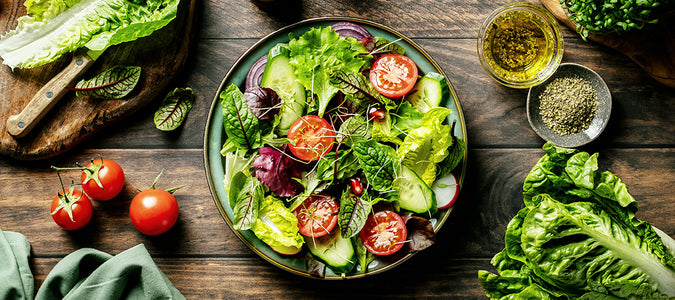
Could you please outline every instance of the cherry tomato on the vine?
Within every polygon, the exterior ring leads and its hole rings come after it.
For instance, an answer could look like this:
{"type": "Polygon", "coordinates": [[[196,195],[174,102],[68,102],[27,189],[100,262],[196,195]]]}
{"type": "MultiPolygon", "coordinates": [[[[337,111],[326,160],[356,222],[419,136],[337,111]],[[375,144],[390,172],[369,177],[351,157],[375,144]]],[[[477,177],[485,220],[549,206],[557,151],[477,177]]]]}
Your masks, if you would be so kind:
{"type": "Polygon", "coordinates": [[[83,227],[89,223],[93,214],[93,209],[92,204],[89,198],[79,190],[75,190],[72,188],[64,191],[66,193],[60,192],[53,198],[51,205],[51,215],[55,223],[65,230],[76,230],[83,227]]]}
{"type": "Polygon", "coordinates": [[[169,191],[151,188],[137,194],[131,201],[129,213],[131,221],[134,225],[141,233],[152,236],[163,234],[173,227],[178,218],[179,209],[178,204],[175,198],[169,191]]]}
{"type": "Polygon", "coordinates": [[[319,237],[327,235],[336,225],[337,223],[339,208],[338,204],[330,196],[324,195],[313,195],[309,197],[297,208],[293,212],[296,216],[298,220],[298,226],[300,234],[310,237],[319,237]]]}
{"type": "Polygon", "coordinates": [[[404,96],[413,88],[417,80],[418,72],[416,64],[407,56],[399,54],[389,54],[379,57],[373,64],[369,76],[371,82],[376,90],[386,97],[397,98],[404,96]]]}
{"type": "Polygon", "coordinates": [[[335,142],[335,131],[328,121],[316,115],[306,115],[296,120],[289,129],[287,138],[294,142],[289,144],[289,148],[294,155],[298,158],[307,161],[314,161],[319,159],[326,153],[330,152],[335,142]]]}
{"type": "Polygon", "coordinates": [[[82,169],[81,181],[83,190],[91,199],[101,201],[109,200],[117,196],[123,188],[125,183],[125,175],[120,165],[116,162],[109,159],[100,158],[91,161],[86,167],[82,169]]]}
{"type": "Polygon", "coordinates": [[[396,212],[384,210],[376,212],[368,217],[364,226],[360,233],[360,239],[367,250],[372,253],[378,255],[389,255],[394,253],[401,249],[407,238],[407,230],[403,220],[396,212]]]}

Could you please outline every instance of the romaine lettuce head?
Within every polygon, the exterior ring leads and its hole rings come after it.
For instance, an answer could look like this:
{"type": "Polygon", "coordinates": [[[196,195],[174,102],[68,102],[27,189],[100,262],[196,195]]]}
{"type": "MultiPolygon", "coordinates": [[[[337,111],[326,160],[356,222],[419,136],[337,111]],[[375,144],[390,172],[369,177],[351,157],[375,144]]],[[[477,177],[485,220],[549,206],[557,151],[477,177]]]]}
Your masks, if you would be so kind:
{"type": "Polygon", "coordinates": [[[258,218],[251,229],[259,239],[272,247],[282,246],[291,247],[301,247],[304,242],[303,237],[299,234],[299,230],[297,224],[297,219],[289,209],[285,207],[282,201],[272,196],[267,196],[260,205],[258,218]]]}
{"type": "Polygon", "coordinates": [[[109,46],[146,36],[169,23],[176,15],[179,0],[152,0],[138,1],[116,0],[51,0],[47,1],[29,0],[24,4],[29,15],[19,17],[17,28],[0,37],[0,56],[4,59],[3,63],[11,67],[29,68],[39,66],[54,61],[62,55],[87,46],[93,59],[109,46]]]}
{"type": "Polygon", "coordinates": [[[621,222],[613,219],[610,213],[598,204],[589,202],[560,203],[547,195],[540,195],[541,199],[538,206],[529,211],[522,224],[521,244],[527,263],[537,275],[563,290],[580,294],[588,292],[599,292],[623,298],[652,299],[666,299],[670,296],[675,296],[675,269],[661,263],[659,247],[653,247],[662,243],[657,236],[643,236],[621,222]]]}
{"type": "Polygon", "coordinates": [[[525,207],[512,219],[507,228],[505,238],[505,249],[493,258],[492,263],[499,274],[483,271],[479,272],[479,279],[487,295],[492,299],[547,299],[542,293],[547,293],[555,299],[667,299],[675,297],[675,249],[669,249],[675,242],[668,236],[656,230],[649,223],[636,219],[637,203],[621,180],[609,172],[598,173],[597,155],[559,147],[547,142],[544,146],[546,154],[537,163],[527,177],[523,186],[525,207]]]}

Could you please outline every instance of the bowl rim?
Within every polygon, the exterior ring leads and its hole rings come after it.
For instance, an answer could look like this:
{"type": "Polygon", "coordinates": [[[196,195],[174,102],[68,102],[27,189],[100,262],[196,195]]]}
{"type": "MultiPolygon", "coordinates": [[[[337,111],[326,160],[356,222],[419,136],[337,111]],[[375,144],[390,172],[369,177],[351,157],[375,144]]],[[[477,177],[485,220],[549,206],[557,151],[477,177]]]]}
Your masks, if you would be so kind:
{"type": "Polygon", "coordinates": [[[505,86],[512,88],[526,89],[541,83],[550,77],[555,73],[561,62],[564,54],[564,39],[557,19],[547,10],[543,7],[530,2],[516,2],[503,5],[492,11],[485,19],[479,30],[477,40],[477,51],[480,63],[484,70],[492,79],[505,86]],[[546,30],[552,32],[553,44],[556,48],[551,59],[548,63],[546,68],[539,72],[535,78],[527,81],[510,81],[500,76],[490,67],[485,58],[483,46],[484,44],[484,39],[488,26],[498,17],[507,12],[517,10],[529,11],[543,20],[546,25],[546,30]]]}
{"type": "Polygon", "coordinates": [[[611,92],[604,79],[594,70],[581,64],[568,62],[569,63],[562,63],[554,74],[545,81],[538,85],[532,87],[528,90],[526,106],[528,122],[533,131],[540,137],[546,141],[549,141],[560,147],[573,148],[579,147],[587,144],[597,139],[605,129],[610,119],[613,103],[611,92]],[[577,133],[566,135],[559,135],[540,123],[535,122],[534,119],[540,119],[540,117],[534,115],[537,110],[534,109],[534,105],[539,103],[539,99],[535,99],[548,84],[560,76],[561,70],[567,69],[583,69],[586,73],[575,73],[592,84],[598,96],[599,105],[606,105],[606,107],[598,107],[597,111],[592,123],[595,123],[602,119],[601,126],[593,128],[592,126],[583,131],[577,133]],[[587,74],[596,79],[591,81],[582,75],[587,74]],[[597,112],[604,112],[600,116],[597,112]],[[600,97],[606,97],[606,99],[600,99],[600,97]]]}
{"type": "MultiPolygon", "coordinates": [[[[431,66],[446,78],[452,98],[450,102],[455,103],[457,118],[461,124],[459,129],[466,145],[462,161],[457,167],[460,171],[458,178],[460,190],[463,186],[466,174],[468,155],[468,135],[463,110],[454,86],[440,66],[420,45],[398,31],[388,26],[372,21],[360,18],[350,17],[318,17],[303,20],[280,28],[262,37],[240,55],[230,67],[218,86],[207,115],[203,140],[204,144],[203,155],[206,177],[210,193],[221,216],[237,238],[251,250],[272,265],[289,272],[300,276],[320,280],[337,280],[363,278],[390,270],[410,259],[416,252],[404,254],[399,258],[383,267],[364,273],[351,274],[346,276],[316,277],[292,268],[276,261],[258,249],[238,231],[234,229],[220,202],[218,194],[214,186],[217,182],[211,175],[213,170],[210,165],[210,156],[214,155],[210,148],[210,129],[213,125],[212,115],[219,103],[219,95],[224,89],[227,82],[233,75],[236,68],[241,66],[245,58],[252,54],[270,40],[281,33],[317,23],[333,21],[350,21],[363,25],[367,25],[390,33],[400,38],[426,59],[431,66]]],[[[451,207],[434,225],[434,230],[438,231],[449,217],[453,210],[451,207]]]]}

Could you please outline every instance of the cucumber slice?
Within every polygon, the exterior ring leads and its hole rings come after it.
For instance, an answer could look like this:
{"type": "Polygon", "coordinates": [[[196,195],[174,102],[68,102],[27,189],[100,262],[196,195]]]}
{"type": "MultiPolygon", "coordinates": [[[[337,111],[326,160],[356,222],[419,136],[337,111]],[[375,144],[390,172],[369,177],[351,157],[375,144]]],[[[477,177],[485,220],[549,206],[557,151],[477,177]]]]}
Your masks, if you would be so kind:
{"type": "Polygon", "coordinates": [[[269,51],[267,62],[261,81],[261,87],[270,88],[276,92],[282,101],[279,113],[280,122],[276,129],[276,133],[280,135],[287,135],[288,130],[295,120],[303,116],[306,104],[306,98],[304,86],[298,82],[292,67],[289,62],[290,50],[286,44],[278,44],[269,51]]]}
{"type": "Polygon", "coordinates": [[[347,273],[351,271],[357,263],[356,254],[351,239],[346,239],[342,238],[338,226],[331,233],[325,236],[316,238],[308,237],[305,236],[305,242],[312,254],[319,260],[325,263],[337,274],[347,273]]]}
{"type": "Polygon", "coordinates": [[[434,191],[413,171],[404,165],[401,165],[401,171],[398,177],[394,180],[393,185],[399,192],[399,198],[398,203],[400,208],[417,213],[425,213],[428,211],[433,214],[437,209],[436,198],[434,191]]]}
{"type": "Polygon", "coordinates": [[[434,107],[445,105],[449,97],[449,87],[446,78],[438,73],[430,72],[418,80],[413,90],[415,92],[405,97],[419,112],[424,113],[434,107]]]}

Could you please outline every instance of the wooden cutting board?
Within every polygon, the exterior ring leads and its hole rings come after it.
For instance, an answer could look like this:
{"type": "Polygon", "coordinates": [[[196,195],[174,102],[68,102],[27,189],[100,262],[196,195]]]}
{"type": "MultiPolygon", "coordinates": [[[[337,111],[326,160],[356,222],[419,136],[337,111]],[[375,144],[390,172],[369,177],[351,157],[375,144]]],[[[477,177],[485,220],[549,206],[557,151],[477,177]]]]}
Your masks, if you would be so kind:
{"type": "MultiPolygon", "coordinates": [[[[0,144],[0,154],[22,160],[34,160],[47,158],[64,152],[92,135],[131,114],[158,97],[163,97],[170,89],[169,85],[187,58],[191,37],[193,19],[197,0],[181,0],[176,18],[165,27],[146,37],[111,47],[97,60],[83,77],[88,79],[115,65],[139,66],[142,68],[139,82],[131,94],[120,100],[100,100],[87,97],[75,97],[75,92],[68,92],[29,134],[20,138],[13,137],[6,131],[6,121],[8,117],[19,113],[42,86],[64,68],[72,60],[72,55],[66,55],[53,63],[30,69],[17,69],[13,71],[5,65],[0,65],[0,144]]],[[[27,14],[22,0],[0,0],[0,33],[4,33],[16,27],[16,18],[27,14]]]]}
{"type": "MultiPolygon", "coordinates": [[[[651,77],[669,87],[675,88],[675,10],[671,10],[659,18],[659,23],[650,26],[638,31],[632,31],[621,34],[592,35],[588,39],[612,48],[626,55],[634,61],[648,73],[651,77]]],[[[576,29],[576,25],[571,22],[567,16],[566,11],[562,8],[559,0],[540,0],[543,5],[559,20],[572,29],[576,29]]]]}

